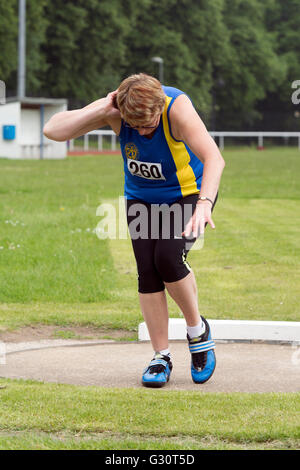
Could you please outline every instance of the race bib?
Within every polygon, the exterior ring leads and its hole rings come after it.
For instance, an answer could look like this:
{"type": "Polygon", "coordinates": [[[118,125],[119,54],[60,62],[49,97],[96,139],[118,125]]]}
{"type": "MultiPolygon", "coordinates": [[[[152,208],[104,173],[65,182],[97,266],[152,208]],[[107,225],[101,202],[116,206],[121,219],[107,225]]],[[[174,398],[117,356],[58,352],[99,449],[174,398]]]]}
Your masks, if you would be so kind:
{"type": "Polygon", "coordinates": [[[127,159],[127,165],[128,169],[133,176],[138,176],[146,179],[153,180],[166,180],[162,172],[162,166],[160,163],[142,162],[137,160],[127,159]]]}

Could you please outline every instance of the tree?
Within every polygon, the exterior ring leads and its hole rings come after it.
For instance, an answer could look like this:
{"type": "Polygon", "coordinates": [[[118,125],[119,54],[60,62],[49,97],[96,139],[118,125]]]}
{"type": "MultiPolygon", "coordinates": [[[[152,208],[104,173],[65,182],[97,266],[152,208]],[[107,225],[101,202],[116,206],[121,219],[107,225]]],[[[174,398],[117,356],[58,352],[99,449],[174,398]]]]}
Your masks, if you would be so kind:
{"type": "Polygon", "coordinates": [[[0,48],[1,52],[0,57],[0,80],[6,81],[7,88],[8,90],[10,85],[8,82],[10,76],[17,67],[17,42],[18,20],[16,13],[16,0],[9,2],[4,0],[0,0],[0,48]]]}
{"type": "Polygon", "coordinates": [[[70,1],[55,0],[48,3],[46,10],[49,25],[47,31],[47,40],[43,47],[49,68],[44,75],[44,82],[48,84],[48,93],[58,97],[68,97],[82,103],[96,99],[115,88],[120,82],[122,65],[125,59],[125,35],[130,28],[130,24],[127,18],[125,8],[120,0],[92,0],[88,2],[84,0],[70,1]]]}
{"type": "MultiPolygon", "coordinates": [[[[92,0],[29,0],[27,4],[27,47],[26,62],[27,94],[68,98],[72,107],[82,106],[116,88],[122,79],[133,73],[144,72],[158,76],[158,67],[150,60],[154,56],[161,56],[164,61],[164,84],[174,86],[183,90],[190,96],[196,108],[208,126],[229,129],[251,128],[267,121],[259,121],[276,109],[288,113],[287,125],[295,125],[294,110],[291,100],[291,82],[300,78],[300,51],[298,46],[300,33],[300,0],[174,0],[92,0]]],[[[17,90],[18,0],[0,1],[0,79],[5,80],[9,90],[17,90]]]]}
{"type": "Polygon", "coordinates": [[[39,92],[43,84],[42,82],[43,78],[43,73],[47,71],[48,67],[46,62],[46,58],[42,51],[42,46],[46,41],[46,31],[49,24],[49,21],[45,15],[45,8],[47,4],[47,0],[30,0],[25,4],[27,5],[26,12],[26,90],[26,94],[29,96],[39,95],[39,92]]]}
{"type": "Polygon", "coordinates": [[[273,91],[284,81],[286,73],[285,65],[276,54],[275,45],[276,40],[273,34],[267,31],[265,24],[269,6],[274,0],[262,2],[255,0],[225,0],[224,19],[228,29],[230,38],[230,59],[223,64],[220,70],[226,86],[218,91],[217,101],[221,111],[218,118],[219,126],[225,129],[229,127],[236,129],[251,126],[260,115],[256,108],[257,103],[265,97],[268,91],[273,91]]]}
{"type": "Polygon", "coordinates": [[[212,76],[214,66],[220,63],[224,60],[226,45],[226,31],[222,18],[222,12],[223,0],[201,0],[196,2],[192,0],[152,0],[144,3],[143,7],[139,9],[134,26],[127,40],[128,61],[124,71],[124,76],[134,72],[143,71],[157,75],[157,66],[150,61],[152,56],[161,56],[164,60],[165,84],[183,89],[191,98],[195,106],[202,115],[208,115],[211,107],[211,98],[212,76]]]}
{"type": "Polygon", "coordinates": [[[299,107],[292,103],[291,96],[294,90],[290,87],[294,81],[300,79],[300,51],[299,47],[300,39],[300,0],[277,0],[267,9],[266,22],[266,26],[270,34],[274,35],[275,41],[275,50],[280,62],[286,73],[283,81],[281,81],[273,92],[268,92],[266,97],[267,98],[258,104],[264,115],[264,126],[273,130],[284,130],[299,131],[299,118],[296,117],[300,111],[299,107]]]}
{"type": "MultiPolygon", "coordinates": [[[[26,95],[32,95],[39,92],[42,83],[39,77],[41,72],[46,68],[45,59],[41,51],[41,45],[45,40],[45,33],[47,21],[44,17],[44,10],[47,0],[31,0],[26,2],[26,95]]],[[[19,13],[18,8],[19,2],[16,0],[9,2],[4,2],[4,0],[0,0],[0,46],[1,50],[0,61],[0,75],[3,76],[7,83],[7,88],[10,95],[16,95],[17,89],[18,49],[18,35],[19,13]]]]}
{"type": "Polygon", "coordinates": [[[46,60],[47,67],[42,74],[44,92],[49,96],[64,97],[72,95],[78,84],[78,78],[76,74],[76,70],[80,61],[80,49],[79,38],[86,25],[87,12],[83,0],[74,2],[57,0],[53,0],[47,3],[45,13],[48,23],[46,34],[46,39],[42,47],[42,50],[46,60]]]}

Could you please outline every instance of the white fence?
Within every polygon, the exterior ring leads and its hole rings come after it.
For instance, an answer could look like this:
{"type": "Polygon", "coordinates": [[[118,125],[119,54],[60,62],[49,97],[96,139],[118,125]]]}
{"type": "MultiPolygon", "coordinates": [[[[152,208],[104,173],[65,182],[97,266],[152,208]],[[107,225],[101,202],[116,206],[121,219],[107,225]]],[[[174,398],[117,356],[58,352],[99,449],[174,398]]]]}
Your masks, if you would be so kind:
{"type": "MultiPolygon", "coordinates": [[[[215,139],[217,136],[220,150],[224,150],[224,145],[225,137],[240,137],[257,138],[257,143],[258,147],[262,148],[264,143],[264,138],[271,137],[282,138],[286,141],[290,138],[298,138],[298,148],[300,151],[300,132],[238,132],[218,131],[214,131],[209,134],[215,139]]],[[[103,151],[103,136],[111,136],[111,150],[114,151],[116,150],[117,146],[116,147],[117,137],[113,130],[94,130],[84,135],[83,151],[89,151],[89,135],[98,135],[97,151],[103,151]]],[[[70,145],[69,150],[72,151],[74,150],[74,140],[70,140],[70,145]]]]}
{"type": "MultiPolygon", "coordinates": [[[[84,135],[83,150],[85,151],[89,151],[89,136],[92,135],[96,135],[98,136],[97,149],[99,151],[103,151],[103,137],[106,136],[110,136],[111,138],[111,150],[115,151],[117,147],[116,145],[117,139],[117,137],[114,131],[110,130],[94,130],[84,135]]],[[[70,145],[69,150],[72,151],[74,150],[74,140],[70,140],[70,145]]]]}
{"type": "Polygon", "coordinates": [[[286,140],[290,138],[298,138],[298,148],[300,151],[300,132],[235,132],[219,131],[217,132],[210,132],[210,135],[215,138],[215,137],[219,137],[219,146],[220,150],[224,150],[224,137],[256,137],[258,140],[258,147],[263,147],[264,138],[269,137],[273,137],[271,138],[277,137],[282,138],[286,140]]]}

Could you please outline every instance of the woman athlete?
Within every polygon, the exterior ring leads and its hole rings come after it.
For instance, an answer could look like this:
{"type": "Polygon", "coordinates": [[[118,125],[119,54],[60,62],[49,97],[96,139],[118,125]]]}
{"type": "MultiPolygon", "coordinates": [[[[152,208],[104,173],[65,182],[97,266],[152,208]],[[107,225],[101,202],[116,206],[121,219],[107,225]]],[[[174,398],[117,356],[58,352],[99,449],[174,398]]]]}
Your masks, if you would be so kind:
{"type": "Polygon", "coordinates": [[[124,164],[127,219],[138,270],[138,288],[141,310],[147,326],[155,355],[143,372],[142,384],[151,387],[161,387],[168,382],[173,367],[168,342],[168,328],[169,316],[165,288],[181,310],[186,320],[188,345],[191,353],[191,375],[194,382],[200,384],[206,382],[212,375],[215,369],[216,361],[213,342],[208,322],[199,313],[196,279],[186,259],[189,250],[199,235],[203,237],[206,223],[215,228],[211,213],[217,199],[220,180],[225,164],[217,146],[194,108],[190,99],[184,92],[172,87],[164,86],[156,79],[146,74],[140,73],[123,80],[118,89],[81,109],[55,114],[44,127],[44,136],[56,141],[64,141],[78,137],[88,132],[108,125],[119,135],[124,164]]]}

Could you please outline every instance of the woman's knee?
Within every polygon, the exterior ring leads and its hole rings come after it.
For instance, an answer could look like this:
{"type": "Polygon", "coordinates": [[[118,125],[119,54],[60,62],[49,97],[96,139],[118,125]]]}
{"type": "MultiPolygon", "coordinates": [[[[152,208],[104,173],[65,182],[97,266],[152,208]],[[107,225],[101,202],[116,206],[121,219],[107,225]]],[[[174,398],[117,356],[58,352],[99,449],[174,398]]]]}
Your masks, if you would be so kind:
{"type": "Polygon", "coordinates": [[[187,276],[191,270],[190,266],[186,259],[186,252],[184,248],[179,249],[175,250],[171,250],[169,244],[169,247],[164,244],[159,244],[158,242],[155,252],[155,266],[160,275],[164,282],[175,282],[180,280],[187,276]]]}
{"type": "Polygon", "coordinates": [[[138,270],[138,289],[139,293],[152,293],[164,290],[165,288],[164,283],[160,275],[157,271],[155,267],[148,267],[147,269],[143,268],[138,270]]]}

